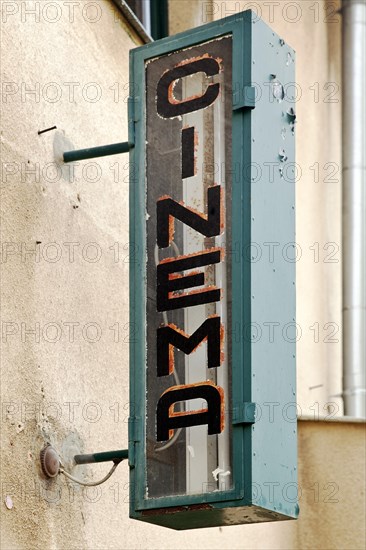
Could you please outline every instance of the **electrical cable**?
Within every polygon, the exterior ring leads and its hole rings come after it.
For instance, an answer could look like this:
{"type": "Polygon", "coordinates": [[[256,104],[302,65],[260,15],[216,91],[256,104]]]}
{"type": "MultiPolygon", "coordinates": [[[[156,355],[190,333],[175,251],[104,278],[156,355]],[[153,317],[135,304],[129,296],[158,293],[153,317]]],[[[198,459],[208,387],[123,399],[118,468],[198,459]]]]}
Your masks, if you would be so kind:
{"type": "Polygon", "coordinates": [[[103,483],[109,479],[112,475],[122,460],[121,460],[114,462],[114,463],[112,467],[105,477],[101,480],[96,482],[84,482],[74,477],[69,473],[62,467],[60,467],[59,472],[60,473],[64,475],[71,480],[81,485],[90,487],[97,486],[103,483]]]}

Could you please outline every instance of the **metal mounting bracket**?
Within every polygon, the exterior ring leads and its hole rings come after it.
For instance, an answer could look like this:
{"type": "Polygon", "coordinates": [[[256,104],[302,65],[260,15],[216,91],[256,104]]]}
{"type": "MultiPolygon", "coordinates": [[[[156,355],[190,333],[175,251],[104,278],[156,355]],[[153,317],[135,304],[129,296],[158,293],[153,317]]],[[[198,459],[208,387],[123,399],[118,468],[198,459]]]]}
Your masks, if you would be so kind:
{"type": "Polygon", "coordinates": [[[83,149],[64,152],[63,159],[65,163],[94,158],[118,154],[124,153],[128,153],[135,145],[127,141],[118,143],[107,145],[90,148],[83,149]]]}
{"type": "Polygon", "coordinates": [[[112,451],[89,454],[74,455],[74,460],[77,465],[84,464],[96,463],[112,461],[115,463],[121,462],[123,460],[128,459],[128,450],[115,450],[117,451],[112,451]]]}
{"type": "Polygon", "coordinates": [[[246,424],[250,424],[255,423],[256,419],[256,404],[252,402],[245,402],[233,407],[233,413],[232,424],[235,425],[246,424]]]}
{"type": "Polygon", "coordinates": [[[256,91],[255,87],[251,86],[244,86],[243,88],[233,93],[233,110],[238,110],[243,108],[247,108],[254,109],[255,107],[256,91]]]}

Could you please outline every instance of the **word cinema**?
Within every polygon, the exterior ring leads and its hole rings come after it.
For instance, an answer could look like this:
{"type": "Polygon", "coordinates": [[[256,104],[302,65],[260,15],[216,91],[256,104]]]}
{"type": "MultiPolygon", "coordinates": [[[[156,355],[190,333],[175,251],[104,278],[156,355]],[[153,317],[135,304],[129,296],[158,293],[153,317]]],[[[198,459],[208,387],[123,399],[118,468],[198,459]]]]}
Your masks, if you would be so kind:
{"type": "Polygon", "coordinates": [[[228,199],[231,189],[230,175],[231,151],[230,134],[231,90],[231,38],[229,36],[146,62],[146,115],[147,155],[146,159],[147,205],[146,219],[147,259],[147,386],[146,441],[149,466],[147,471],[149,496],[197,492],[205,483],[215,490],[224,483],[227,489],[231,478],[229,431],[230,422],[226,421],[230,391],[230,353],[228,339],[231,308],[230,263],[225,252],[230,240],[230,205],[228,199]],[[213,476],[219,463],[219,474],[213,476]]]}

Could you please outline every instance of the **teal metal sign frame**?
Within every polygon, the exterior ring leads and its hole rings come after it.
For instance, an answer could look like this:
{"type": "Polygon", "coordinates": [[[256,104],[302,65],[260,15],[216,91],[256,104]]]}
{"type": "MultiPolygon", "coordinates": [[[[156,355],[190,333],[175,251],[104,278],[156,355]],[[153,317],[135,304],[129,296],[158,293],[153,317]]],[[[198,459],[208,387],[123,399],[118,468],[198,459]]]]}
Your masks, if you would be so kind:
{"type": "Polygon", "coordinates": [[[129,142],[135,146],[130,150],[131,173],[130,182],[130,240],[135,245],[135,256],[130,265],[130,320],[135,335],[130,347],[130,412],[129,425],[130,517],[176,529],[186,529],[224,525],[293,519],[298,515],[297,492],[296,374],[295,271],[296,258],[295,229],[295,105],[296,99],[294,51],[250,10],[132,50],[130,55],[129,142]],[[232,359],[231,430],[233,484],[231,490],[148,498],[146,490],[146,331],[146,142],[145,67],[148,60],[200,44],[227,35],[232,35],[232,73],[233,77],[232,118],[232,270],[232,320],[231,355],[232,359]]]}

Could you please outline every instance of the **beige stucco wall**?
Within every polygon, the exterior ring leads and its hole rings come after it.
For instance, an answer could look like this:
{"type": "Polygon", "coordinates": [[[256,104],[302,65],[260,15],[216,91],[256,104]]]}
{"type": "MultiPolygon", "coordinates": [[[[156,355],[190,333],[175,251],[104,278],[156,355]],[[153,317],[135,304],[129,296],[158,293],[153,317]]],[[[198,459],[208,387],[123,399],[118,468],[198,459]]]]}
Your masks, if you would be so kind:
{"type": "Polygon", "coordinates": [[[365,458],[366,449],[365,440],[365,424],[346,422],[299,422],[299,456],[300,518],[297,523],[294,547],[304,549],[316,548],[321,549],[362,549],[365,545],[365,489],[366,485],[365,458]]]}
{"type": "MultiPolygon", "coordinates": [[[[128,53],[140,40],[125,24],[111,1],[69,3],[12,2],[2,2],[1,73],[3,92],[1,103],[2,134],[1,229],[2,254],[1,311],[2,318],[1,389],[2,408],[1,435],[1,547],[5,549],[52,548],[109,548],[361,548],[361,517],[362,425],[300,423],[300,485],[306,494],[300,498],[301,517],[300,521],[178,533],[128,520],[128,465],[121,464],[113,478],[96,490],[71,489],[64,479],[48,482],[40,476],[38,455],[44,441],[51,440],[68,466],[74,453],[126,447],[127,439],[128,393],[128,342],[131,329],[138,338],[138,327],[128,326],[128,268],[132,250],[128,243],[128,165],[125,155],[83,162],[73,171],[59,163],[62,150],[123,141],[127,137],[128,53]],[[339,484],[339,503],[323,502],[328,493],[324,486],[332,482],[339,484]],[[312,502],[312,485],[319,483],[320,503],[312,502]],[[57,129],[38,136],[37,131],[57,125],[57,129]],[[13,508],[5,507],[4,497],[12,498],[13,508]],[[25,8],[40,9],[39,16],[26,12],[25,8]]],[[[309,326],[339,321],[339,264],[314,263],[310,246],[319,241],[321,250],[326,241],[339,242],[339,183],[329,183],[313,181],[309,166],[339,161],[339,104],[314,103],[308,88],[318,81],[322,98],[324,82],[339,79],[339,25],[328,27],[322,20],[314,26],[309,9],[300,22],[286,26],[279,15],[270,23],[298,52],[298,79],[306,97],[298,106],[298,160],[306,174],[298,184],[298,241],[305,253],[298,265],[298,313],[304,336],[299,342],[299,399],[304,412],[318,401],[320,409],[340,391],[340,344],[314,343],[309,326]]],[[[200,23],[205,2],[174,0],[175,14],[174,32],[200,23]]],[[[103,476],[108,466],[80,467],[77,474],[95,480],[103,476]]]]}
{"type": "MultiPolygon", "coordinates": [[[[2,359],[1,374],[2,406],[2,481],[4,494],[14,494],[14,509],[6,510],[2,497],[2,548],[100,548],[104,545],[118,547],[124,532],[112,526],[127,516],[127,467],[119,481],[121,514],[112,516],[116,507],[110,485],[103,487],[103,496],[98,505],[89,502],[91,497],[77,489],[74,497],[68,494],[64,480],[60,480],[62,499],[60,504],[50,504],[42,497],[31,497],[32,488],[50,490],[49,499],[55,498],[54,483],[45,483],[39,476],[38,453],[45,440],[53,441],[66,460],[78,449],[90,452],[100,449],[122,448],[127,444],[129,315],[128,310],[128,157],[122,155],[79,164],[73,172],[68,165],[60,168],[61,151],[122,141],[127,139],[128,51],[141,42],[127,27],[112,2],[77,2],[72,13],[69,3],[58,2],[59,11],[48,2],[9,2],[7,16],[3,8],[1,59],[3,92],[1,107],[2,131],[2,194],[1,198],[2,232],[2,359]],[[39,136],[37,132],[55,125],[58,129],[39,136]],[[41,10],[33,16],[24,8],[41,10]],[[26,94],[25,90],[36,90],[36,95],[26,94]],[[37,255],[25,254],[37,248],[37,255]],[[25,334],[35,328],[37,335],[25,334]],[[16,332],[13,336],[5,335],[8,330],[16,332]]],[[[103,466],[95,471],[94,480],[104,473],[103,466]]]]}

